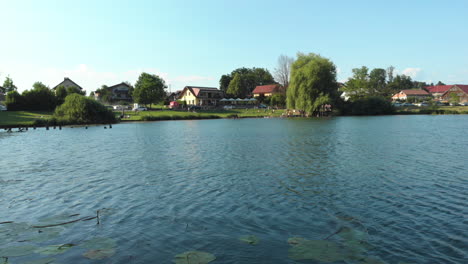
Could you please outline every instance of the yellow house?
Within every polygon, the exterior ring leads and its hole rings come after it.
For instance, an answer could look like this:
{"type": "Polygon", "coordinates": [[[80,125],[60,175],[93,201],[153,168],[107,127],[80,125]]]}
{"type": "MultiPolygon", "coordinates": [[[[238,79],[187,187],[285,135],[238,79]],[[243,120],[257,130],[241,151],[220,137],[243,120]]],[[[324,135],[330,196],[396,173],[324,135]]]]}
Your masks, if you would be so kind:
{"type": "Polygon", "coordinates": [[[209,106],[210,105],[214,106],[218,104],[223,95],[222,91],[216,88],[206,87],[186,86],[180,94],[178,99],[186,102],[187,106],[188,105],[209,106]]]}

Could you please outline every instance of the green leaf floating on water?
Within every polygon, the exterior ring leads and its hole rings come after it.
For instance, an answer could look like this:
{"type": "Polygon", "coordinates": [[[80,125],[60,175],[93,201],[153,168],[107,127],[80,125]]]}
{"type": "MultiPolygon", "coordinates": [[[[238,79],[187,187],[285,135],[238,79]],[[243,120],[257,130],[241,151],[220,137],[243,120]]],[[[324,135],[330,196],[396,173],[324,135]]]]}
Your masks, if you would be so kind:
{"type": "Polygon", "coordinates": [[[343,227],[338,234],[341,237],[346,240],[352,240],[363,241],[367,240],[367,233],[365,232],[354,229],[347,227],[343,227]]]}
{"type": "Polygon", "coordinates": [[[26,239],[24,240],[35,242],[44,242],[55,238],[59,236],[64,229],[55,227],[57,228],[50,227],[52,228],[46,228],[37,230],[34,234],[26,239]]]}
{"type": "Polygon", "coordinates": [[[42,258],[44,259],[39,259],[31,261],[29,261],[22,264],[51,264],[56,263],[55,260],[55,258],[42,258]]]}
{"type": "Polygon", "coordinates": [[[112,248],[110,249],[100,249],[90,250],[83,254],[83,256],[87,258],[92,259],[98,260],[110,257],[114,255],[116,251],[112,248]]]}
{"type": "Polygon", "coordinates": [[[114,239],[109,238],[97,237],[90,240],[86,241],[79,246],[90,249],[112,249],[116,247],[117,245],[114,239]]]}
{"type": "Polygon", "coordinates": [[[294,260],[316,260],[322,262],[333,262],[343,260],[345,259],[345,256],[341,250],[336,243],[324,240],[301,240],[298,244],[289,249],[288,254],[289,257],[294,260]]]}
{"type": "Polygon", "coordinates": [[[68,250],[74,246],[76,246],[73,244],[63,244],[59,245],[51,245],[44,247],[38,249],[33,252],[41,254],[46,255],[54,255],[63,253],[68,250]]]}
{"type": "Polygon", "coordinates": [[[245,235],[247,236],[242,236],[238,239],[244,242],[248,244],[254,245],[258,244],[260,240],[255,236],[253,235],[245,235]]]}
{"type": "Polygon", "coordinates": [[[0,257],[14,257],[28,255],[34,253],[37,248],[38,247],[30,245],[27,245],[23,246],[18,246],[0,249],[0,257]]]}
{"type": "Polygon", "coordinates": [[[190,251],[180,254],[176,255],[174,260],[173,261],[174,263],[179,264],[205,264],[215,260],[216,258],[214,255],[206,252],[196,251],[190,251]]]}

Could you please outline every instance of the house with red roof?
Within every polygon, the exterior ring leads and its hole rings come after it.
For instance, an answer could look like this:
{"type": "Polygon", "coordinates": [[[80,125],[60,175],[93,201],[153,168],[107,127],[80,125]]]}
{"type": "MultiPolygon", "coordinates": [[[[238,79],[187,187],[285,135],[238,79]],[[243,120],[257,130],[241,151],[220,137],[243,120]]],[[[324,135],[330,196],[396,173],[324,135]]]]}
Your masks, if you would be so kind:
{"type": "Polygon", "coordinates": [[[451,101],[454,97],[458,100],[458,103],[467,103],[468,101],[468,85],[452,85],[449,89],[444,92],[440,97],[441,100],[451,101]]]}
{"type": "Polygon", "coordinates": [[[186,86],[179,95],[178,99],[186,102],[187,105],[208,106],[213,106],[218,105],[220,100],[223,96],[223,91],[219,90],[218,88],[208,87],[186,86]]]}
{"type": "Polygon", "coordinates": [[[266,97],[271,96],[274,94],[285,92],[282,86],[278,84],[269,84],[271,85],[266,85],[256,86],[256,88],[252,91],[253,97],[258,97],[262,95],[266,97]]]}
{"type": "Polygon", "coordinates": [[[392,96],[392,100],[400,100],[405,101],[411,98],[419,99],[423,99],[422,100],[431,98],[431,94],[424,90],[403,90],[398,93],[392,96]]]}

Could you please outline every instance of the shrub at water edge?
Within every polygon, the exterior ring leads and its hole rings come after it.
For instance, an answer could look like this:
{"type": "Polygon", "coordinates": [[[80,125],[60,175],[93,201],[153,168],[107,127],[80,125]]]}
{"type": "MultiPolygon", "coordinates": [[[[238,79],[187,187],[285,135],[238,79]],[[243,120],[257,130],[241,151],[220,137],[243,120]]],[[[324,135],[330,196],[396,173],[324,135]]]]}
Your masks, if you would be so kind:
{"type": "Polygon", "coordinates": [[[81,124],[115,123],[116,119],[114,113],[103,105],[95,100],[91,99],[79,94],[69,94],[65,99],[64,103],[56,108],[54,115],[54,118],[66,123],[81,124]]]}

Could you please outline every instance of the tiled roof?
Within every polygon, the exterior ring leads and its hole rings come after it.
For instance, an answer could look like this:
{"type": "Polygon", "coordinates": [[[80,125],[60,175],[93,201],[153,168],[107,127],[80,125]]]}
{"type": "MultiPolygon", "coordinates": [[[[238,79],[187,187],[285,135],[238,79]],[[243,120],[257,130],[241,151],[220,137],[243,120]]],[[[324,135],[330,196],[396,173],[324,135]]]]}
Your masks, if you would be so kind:
{"type": "Polygon", "coordinates": [[[443,93],[445,92],[453,86],[454,85],[438,85],[434,86],[429,86],[425,88],[431,93],[443,93]]]}
{"type": "Polygon", "coordinates": [[[457,84],[453,85],[445,85],[429,86],[425,88],[431,93],[444,93],[451,88],[455,86],[459,87],[462,90],[466,93],[468,93],[468,85],[464,85],[457,84]]]}
{"type": "Polygon", "coordinates": [[[280,87],[280,85],[276,84],[270,84],[272,85],[268,85],[256,86],[252,93],[254,94],[271,93],[278,92],[280,87]]]}
{"type": "Polygon", "coordinates": [[[429,93],[424,90],[402,90],[401,92],[407,95],[429,95],[429,93]]]}

